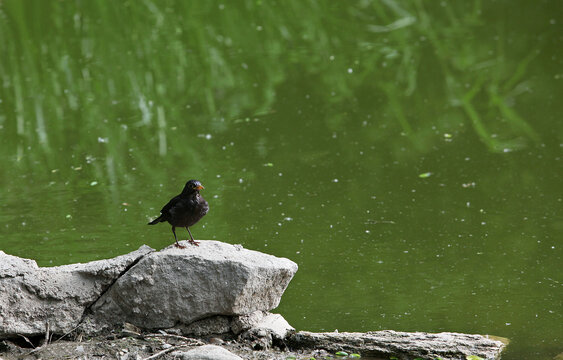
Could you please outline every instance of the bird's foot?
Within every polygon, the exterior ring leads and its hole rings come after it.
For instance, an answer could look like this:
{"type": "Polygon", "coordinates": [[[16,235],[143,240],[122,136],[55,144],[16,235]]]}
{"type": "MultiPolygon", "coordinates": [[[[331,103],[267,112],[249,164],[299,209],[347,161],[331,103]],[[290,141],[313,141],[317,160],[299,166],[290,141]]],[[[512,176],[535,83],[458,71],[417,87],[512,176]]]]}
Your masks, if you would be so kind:
{"type": "Polygon", "coordinates": [[[186,248],[186,246],[182,245],[177,242],[173,245],[176,247],[182,249],[186,248]]]}
{"type": "Polygon", "coordinates": [[[199,246],[199,242],[198,242],[194,240],[187,240],[191,243],[190,244],[197,246],[199,246]]]}

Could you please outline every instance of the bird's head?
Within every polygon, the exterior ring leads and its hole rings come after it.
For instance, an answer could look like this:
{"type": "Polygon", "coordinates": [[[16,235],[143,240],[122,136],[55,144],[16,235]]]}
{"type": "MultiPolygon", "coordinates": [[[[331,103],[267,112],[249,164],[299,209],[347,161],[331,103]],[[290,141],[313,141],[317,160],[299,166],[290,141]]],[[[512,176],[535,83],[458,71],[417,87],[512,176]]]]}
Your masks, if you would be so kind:
{"type": "Polygon", "coordinates": [[[199,190],[205,189],[204,188],[200,182],[201,181],[195,180],[189,180],[186,184],[182,192],[185,193],[199,192],[199,190]]]}

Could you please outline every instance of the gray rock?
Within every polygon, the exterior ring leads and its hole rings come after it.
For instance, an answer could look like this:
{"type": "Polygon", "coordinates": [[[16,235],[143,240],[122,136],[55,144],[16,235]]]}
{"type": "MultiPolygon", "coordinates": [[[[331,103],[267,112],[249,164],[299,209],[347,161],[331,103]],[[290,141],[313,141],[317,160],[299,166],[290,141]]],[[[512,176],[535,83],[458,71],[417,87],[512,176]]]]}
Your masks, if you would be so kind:
{"type": "Polygon", "coordinates": [[[394,356],[401,360],[417,358],[430,359],[440,358],[446,360],[453,360],[464,359],[472,355],[488,360],[499,359],[501,353],[506,345],[506,342],[480,335],[453,333],[448,332],[440,333],[408,332],[400,332],[388,330],[363,333],[314,333],[302,331],[294,334],[287,339],[288,345],[294,349],[323,349],[333,353],[338,351],[355,352],[360,353],[363,357],[368,356],[388,358],[394,356]]]}
{"type": "Polygon", "coordinates": [[[58,334],[68,333],[79,325],[82,332],[92,335],[119,327],[126,322],[145,329],[175,328],[179,333],[194,335],[222,334],[233,330],[237,334],[252,327],[269,316],[267,311],[277,306],[284,291],[297,269],[297,265],[290,260],[276,257],[215,241],[202,241],[199,247],[189,246],[185,249],[179,249],[172,246],[159,252],[144,246],[132,253],[107,260],[45,268],[38,267],[35,261],[16,257],[0,252],[0,339],[20,335],[30,336],[44,334],[48,327],[50,332],[58,334]]]}
{"type": "Polygon", "coordinates": [[[296,330],[281,316],[282,315],[262,312],[256,312],[247,316],[234,319],[232,327],[235,334],[240,330],[246,330],[240,334],[239,338],[250,344],[254,350],[270,349],[275,342],[281,343],[287,337],[296,330]]]}
{"type": "Polygon", "coordinates": [[[219,346],[213,345],[204,345],[188,351],[176,351],[171,354],[175,359],[184,360],[242,360],[242,358],[219,346]]]}
{"type": "Polygon", "coordinates": [[[79,324],[86,308],[99,298],[102,293],[129,267],[140,258],[154,250],[145,245],[138,250],[128,254],[107,260],[102,260],[81,264],[76,264],[53,267],[38,267],[35,261],[8,255],[0,250],[0,338],[12,337],[16,335],[23,335],[30,336],[44,334],[48,325],[50,332],[62,334],[69,332],[79,324]]]}
{"type": "Polygon", "coordinates": [[[288,334],[294,330],[281,315],[262,311],[256,311],[250,314],[235,316],[224,316],[218,315],[196,321],[188,325],[180,325],[165,331],[180,334],[187,336],[205,336],[214,334],[217,335],[229,333],[236,335],[252,329],[253,333],[259,330],[268,334],[273,334],[274,338],[279,339],[285,338],[288,334]]]}
{"type": "Polygon", "coordinates": [[[262,329],[266,331],[272,335],[276,339],[285,339],[290,333],[296,331],[285,319],[282,315],[278,314],[267,314],[260,322],[252,328],[258,329],[262,329]]]}
{"type": "Polygon", "coordinates": [[[233,334],[237,335],[245,331],[250,329],[260,322],[268,313],[263,311],[256,311],[251,313],[234,317],[231,322],[231,330],[233,334]]]}
{"type": "Polygon", "coordinates": [[[187,325],[183,324],[174,328],[178,330],[181,334],[189,336],[204,336],[214,334],[222,334],[229,333],[231,328],[231,317],[218,315],[207,318],[199,320],[187,325]]]}
{"type": "Polygon", "coordinates": [[[233,318],[231,325],[232,332],[236,335],[245,331],[251,330],[255,332],[260,331],[264,331],[272,335],[277,339],[285,339],[290,333],[296,330],[279,314],[274,314],[267,312],[257,311],[250,314],[233,318]]]}
{"type": "Polygon", "coordinates": [[[292,261],[216,241],[201,241],[200,246],[196,247],[185,242],[186,248],[181,249],[171,246],[161,251],[152,253],[144,257],[115,282],[113,286],[92,306],[93,316],[110,323],[117,324],[126,321],[146,329],[169,328],[218,315],[232,316],[248,314],[258,310],[268,311],[278,306],[283,293],[297,270],[297,265],[292,261]]]}

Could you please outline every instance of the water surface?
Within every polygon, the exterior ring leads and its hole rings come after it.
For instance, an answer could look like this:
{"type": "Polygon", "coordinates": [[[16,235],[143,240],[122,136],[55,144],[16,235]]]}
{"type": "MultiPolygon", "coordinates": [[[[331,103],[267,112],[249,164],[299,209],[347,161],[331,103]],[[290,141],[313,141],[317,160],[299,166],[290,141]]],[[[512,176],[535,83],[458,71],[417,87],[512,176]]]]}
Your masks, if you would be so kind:
{"type": "Polygon", "coordinates": [[[206,188],[202,193],[211,205],[210,213],[191,230],[196,238],[219,240],[295,260],[300,268],[277,309],[295,328],[316,331],[364,331],[386,329],[435,332],[446,331],[493,334],[513,340],[503,359],[550,358],[563,351],[562,229],[562,157],[563,6],[557,1],[442,2],[398,1],[336,3],[307,1],[147,2],[107,2],[3,1],[0,5],[0,163],[0,250],[34,259],[43,267],[113,257],[147,244],[158,250],[174,242],[169,225],[145,226],[190,177],[200,179],[206,188]]]}

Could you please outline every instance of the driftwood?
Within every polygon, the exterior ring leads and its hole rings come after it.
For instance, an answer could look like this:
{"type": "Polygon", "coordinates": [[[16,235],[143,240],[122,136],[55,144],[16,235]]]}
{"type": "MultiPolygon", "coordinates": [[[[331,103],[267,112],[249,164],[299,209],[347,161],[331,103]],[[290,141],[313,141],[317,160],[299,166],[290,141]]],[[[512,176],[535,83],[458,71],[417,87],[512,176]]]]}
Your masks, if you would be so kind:
{"type": "Polygon", "coordinates": [[[395,357],[400,360],[421,359],[465,360],[474,356],[488,360],[494,360],[499,359],[501,353],[508,341],[503,342],[487,336],[456,333],[445,333],[401,332],[385,330],[381,331],[362,333],[315,333],[302,331],[291,335],[288,341],[288,347],[295,349],[323,349],[333,353],[340,351],[345,351],[349,353],[358,353],[363,356],[386,358],[395,357]]]}

